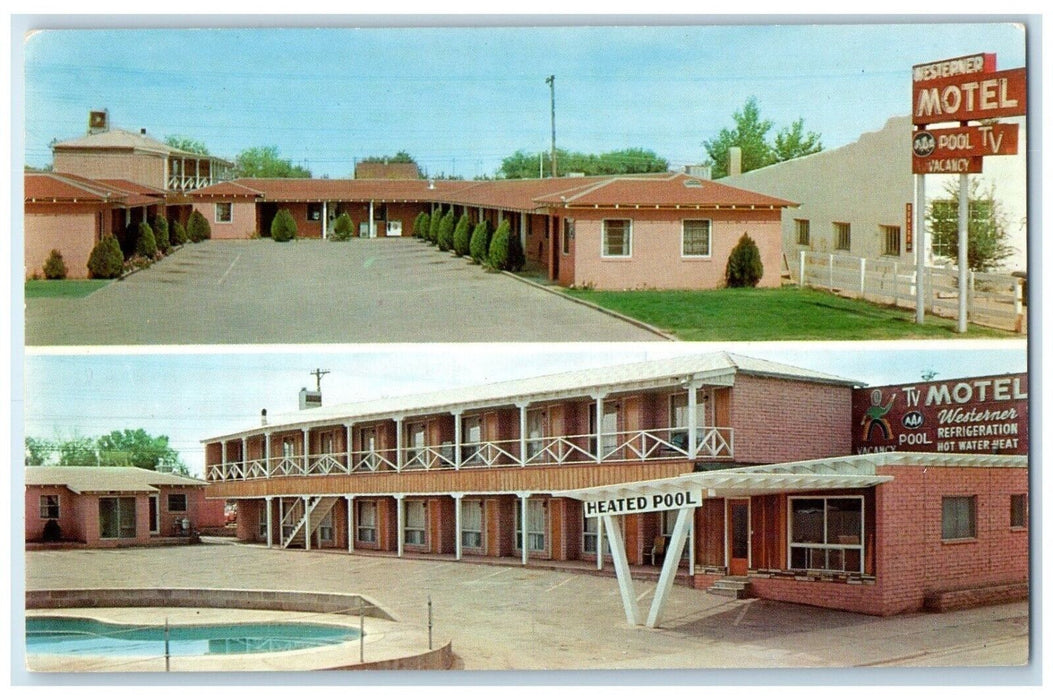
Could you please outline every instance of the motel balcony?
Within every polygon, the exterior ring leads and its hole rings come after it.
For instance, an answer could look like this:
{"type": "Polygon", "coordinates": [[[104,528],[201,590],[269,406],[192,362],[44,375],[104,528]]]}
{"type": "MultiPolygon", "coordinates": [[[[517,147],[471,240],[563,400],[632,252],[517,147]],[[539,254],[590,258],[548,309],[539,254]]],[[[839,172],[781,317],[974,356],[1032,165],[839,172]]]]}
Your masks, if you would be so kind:
{"type": "Polygon", "coordinates": [[[185,192],[209,186],[221,182],[233,179],[233,164],[228,161],[209,156],[194,157],[187,155],[173,155],[168,158],[166,182],[166,190],[181,192],[185,192]]]}
{"type": "Polygon", "coordinates": [[[650,462],[674,460],[732,461],[734,457],[734,430],[729,427],[702,426],[657,428],[561,436],[543,436],[527,434],[520,438],[491,441],[451,440],[429,445],[419,441],[399,448],[375,447],[375,433],[347,426],[338,440],[333,442],[331,431],[326,441],[351,445],[347,450],[331,446],[320,451],[303,450],[303,446],[319,442],[309,429],[303,429],[302,439],[285,439],[276,446],[281,448],[281,456],[269,456],[271,441],[260,436],[232,442],[228,448],[227,442],[210,444],[222,449],[208,451],[213,456],[206,468],[205,478],[212,483],[255,480],[272,478],[456,470],[475,470],[650,462]],[[695,435],[693,450],[690,436],[693,431],[695,435]]]}

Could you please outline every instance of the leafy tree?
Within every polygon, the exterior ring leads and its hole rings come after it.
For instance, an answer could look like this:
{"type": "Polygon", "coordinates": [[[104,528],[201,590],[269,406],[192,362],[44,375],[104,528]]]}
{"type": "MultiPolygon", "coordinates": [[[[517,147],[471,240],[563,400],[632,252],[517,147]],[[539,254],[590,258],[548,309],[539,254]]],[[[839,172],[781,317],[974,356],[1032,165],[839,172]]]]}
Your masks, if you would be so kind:
{"type": "Polygon", "coordinates": [[[721,129],[717,137],[703,143],[712,166],[713,178],[728,176],[729,149],[734,146],[740,147],[742,156],[741,167],[743,173],[778,162],[822,151],[819,133],[804,131],[803,119],[797,119],[791,126],[778,131],[773,142],[768,141],[768,135],[774,125],[771,120],[762,119],[756,97],[749,97],[742,109],[732,114],[735,125],[732,129],[721,129]]]}
{"type": "Polygon", "coordinates": [[[186,232],[189,240],[194,243],[197,243],[211,238],[211,232],[210,225],[204,215],[199,211],[195,209],[191,214],[188,220],[186,232]]]}
{"type": "Polygon", "coordinates": [[[727,287],[755,287],[763,276],[763,266],[757,245],[748,234],[743,234],[729,256],[726,268],[725,278],[727,287]]]}
{"type": "Polygon", "coordinates": [[[117,239],[112,234],[107,234],[95,245],[89,257],[88,264],[89,273],[91,277],[101,279],[111,279],[119,277],[123,273],[124,257],[117,239]]]}
{"type": "Polygon", "coordinates": [[[470,254],[473,261],[479,264],[487,262],[489,253],[491,233],[489,223],[485,220],[481,220],[475,227],[470,240],[469,249],[470,254]]]}
{"type": "MultiPolygon", "coordinates": [[[[657,172],[666,172],[669,167],[668,161],[658,156],[652,151],[640,148],[628,148],[599,154],[588,154],[557,149],[557,166],[560,173],[579,172],[588,175],[610,175],[657,172]]],[[[497,173],[499,178],[510,179],[526,179],[539,177],[544,169],[550,167],[550,156],[549,152],[537,153],[530,153],[520,150],[502,160],[502,164],[497,173]]]]}
{"type": "Polygon", "coordinates": [[[453,235],[456,224],[452,206],[441,219],[437,236],[437,244],[440,251],[448,251],[452,249],[453,245],[453,235]]]}
{"type": "Polygon", "coordinates": [[[132,430],[113,431],[98,438],[96,442],[96,447],[101,464],[112,466],[130,466],[159,471],[171,471],[186,474],[187,468],[177,453],[169,444],[169,439],[166,435],[152,436],[141,428],[132,430]]]}
{"type": "Polygon", "coordinates": [[[165,144],[171,147],[185,152],[203,155],[209,155],[209,151],[203,142],[181,135],[167,135],[164,140],[165,144]]]}
{"type": "Polygon", "coordinates": [[[60,443],[57,449],[59,456],[59,466],[97,466],[100,462],[95,440],[85,437],[77,437],[60,443]]]}
{"type": "Polygon", "coordinates": [[[276,145],[245,149],[235,157],[235,173],[239,177],[278,178],[310,178],[311,174],[309,170],[301,166],[293,165],[290,159],[281,159],[276,145]]]}
{"type": "MultiPolygon", "coordinates": [[[[988,272],[999,267],[1004,260],[1012,256],[1014,249],[1009,245],[1004,212],[1000,203],[994,196],[994,187],[980,193],[978,181],[973,180],[970,185],[969,200],[968,244],[967,257],[969,269],[978,272],[988,272]]],[[[958,211],[960,190],[956,179],[945,187],[947,198],[935,200],[930,204],[927,216],[932,235],[933,252],[937,257],[946,258],[956,266],[958,253],[958,211]]]]}
{"type": "Polygon", "coordinates": [[[176,220],[172,223],[171,232],[171,244],[174,246],[180,246],[184,245],[189,241],[186,229],[180,221],[176,220]]]}
{"type": "Polygon", "coordinates": [[[823,148],[818,132],[804,132],[803,118],[799,118],[790,126],[779,131],[776,135],[772,149],[775,162],[781,162],[820,152],[823,148]]]}
{"type": "Polygon", "coordinates": [[[510,225],[507,219],[500,223],[493,236],[489,252],[489,264],[492,269],[514,272],[521,270],[526,260],[518,236],[512,233],[510,225]]]}
{"type": "Polygon", "coordinates": [[[277,213],[272,221],[270,229],[272,240],[279,242],[285,242],[290,241],[296,238],[298,231],[296,223],[290,211],[286,208],[282,208],[277,213]]]}
{"type": "Polygon", "coordinates": [[[161,253],[165,254],[170,250],[171,246],[169,229],[169,225],[167,219],[163,215],[159,215],[153,219],[151,227],[153,230],[157,248],[161,253]]]}
{"type": "Polygon", "coordinates": [[[157,244],[152,229],[147,222],[143,221],[138,224],[138,236],[135,250],[136,254],[152,260],[157,255],[157,244]]]}
{"type": "Polygon", "coordinates": [[[459,257],[469,255],[469,251],[471,234],[471,225],[470,220],[467,214],[463,214],[458,221],[453,233],[453,251],[459,257]]]}
{"type": "Polygon", "coordinates": [[[399,150],[395,156],[372,156],[364,158],[361,162],[374,163],[415,163],[415,159],[407,152],[403,150],[399,150]]]}
{"type": "Polygon", "coordinates": [[[347,212],[343,212],[334,220],[333,228],[329,235],[329,240],[336,241],[348,241],[352,237],[353,229],[353,222],[347,212]]]}
{"type": "Polygon", "coordinates": [[[25,439],[25,466],[41,466],[47,464],[54,451],[54,446],[48,441],[28,436],[25,439]]]}
{"type": "Polygon", "coordinates": [[[60,251],[53,248],[43,266],[43,271],[46,279],[53,280],[66,279],[68,271],[60,251]]]}

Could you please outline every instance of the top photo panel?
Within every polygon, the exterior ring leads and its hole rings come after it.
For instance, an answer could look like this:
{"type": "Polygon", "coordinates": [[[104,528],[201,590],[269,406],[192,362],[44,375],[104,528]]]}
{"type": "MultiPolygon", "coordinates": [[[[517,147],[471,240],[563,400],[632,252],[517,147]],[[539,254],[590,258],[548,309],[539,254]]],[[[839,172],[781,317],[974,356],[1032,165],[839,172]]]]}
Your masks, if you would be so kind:
{"type": "Polygon", "coordinates": [[[523,26],[198,29],[41,29],[24,35],[24,102],[15,106],[13,123],[24,123],[24,243],[25,341],[28,346],[475,342],[874,340],[1026,337],[1028,312],[1028,27],[1008,22],[941,23],[625,26],[523,26]]]}

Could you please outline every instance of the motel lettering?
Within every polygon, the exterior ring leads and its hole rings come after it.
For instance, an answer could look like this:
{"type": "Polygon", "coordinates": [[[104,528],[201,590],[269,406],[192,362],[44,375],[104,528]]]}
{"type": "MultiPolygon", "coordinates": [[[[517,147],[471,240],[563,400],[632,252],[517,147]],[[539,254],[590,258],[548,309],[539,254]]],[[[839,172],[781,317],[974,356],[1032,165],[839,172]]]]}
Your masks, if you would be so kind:
{"type": "Polygon", "coordinates": [[[700,506],[702,502],[701,491],[684,490],[667,493],[592,501],[584,502],[584,513],[586,517],[596,517],[602,515],[620,515],[628,513],[638,513],[700,506]]]}

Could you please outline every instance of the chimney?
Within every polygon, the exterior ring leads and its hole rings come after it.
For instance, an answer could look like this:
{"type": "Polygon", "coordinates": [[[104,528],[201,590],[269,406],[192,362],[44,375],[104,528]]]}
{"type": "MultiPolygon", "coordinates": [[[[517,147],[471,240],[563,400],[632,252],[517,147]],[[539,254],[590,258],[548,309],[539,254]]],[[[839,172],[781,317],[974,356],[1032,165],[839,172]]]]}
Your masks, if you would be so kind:
{"type": "Polygon", "coordinates": [[[146,128],[141,128],[140,131],[140,135],[142,136],[146,136],[146,128]]]}
{"type": "Polygon", "coordinates": [[[267,409],[265,408],[261,410],[261,426],[265,427],[268,425],[267,416],[267,409]]]}
{"type": "Polygon", "coordinates": [[[742,174],[742,152],[740,147],[734,146],[729,148],[728,154],[729,158],[728,171],[728,176],[734,176],[742,174]]]}

